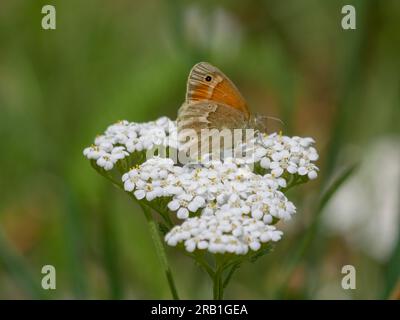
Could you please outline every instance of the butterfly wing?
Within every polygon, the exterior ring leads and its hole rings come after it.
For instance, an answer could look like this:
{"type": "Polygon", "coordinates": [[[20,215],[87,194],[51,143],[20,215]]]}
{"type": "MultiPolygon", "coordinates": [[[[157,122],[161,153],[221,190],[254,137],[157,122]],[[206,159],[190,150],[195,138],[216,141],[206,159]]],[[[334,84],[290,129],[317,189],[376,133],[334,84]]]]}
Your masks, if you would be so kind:
{"type": "Polygon", "coordinates": [[[245,128],[249,120],[243,112],[224,104],[218,103],[214,101],[201,101],[203,102],[191,103],[184,103],[178,111],[177,124],[179,131],[186,129],[193,129],[198,133],[200,133],[201,129],[216,129],[220,130],[227,129],[241,129],[245,128]]]}
{"type": "Polygon", "coordinates": [[[217,68],[206,62],[200,62],[194,66],[190,72],[187,83],[186,104],[192,104],[197,102],[212,101],[216,102],[218,104],[225,105],[242,113],[247,119],[251,116],[247,104],[237,88],[230,79],[217,68]]]}
{"type": "Polygon", "coordinates": [[[177,125],[179,142],[183,151],[190,153],[189,157],[193,159],[198,157],[199,151],[201,155],[212,153],[219,154],[222,149],[231,149],[233,146],[233,129],[243,129],[247,127],[248,120],[243,112],[226,105],[211,101],[204,101],[190,104],[184,103],[178,112],[177,125]],[[224,140],[224,134],[229,134],[228,139],[224,140]],[[214,135],[222,133],[219,137],[214,135]],[[217,129],[218,132],[212,131],[217,129]]]}

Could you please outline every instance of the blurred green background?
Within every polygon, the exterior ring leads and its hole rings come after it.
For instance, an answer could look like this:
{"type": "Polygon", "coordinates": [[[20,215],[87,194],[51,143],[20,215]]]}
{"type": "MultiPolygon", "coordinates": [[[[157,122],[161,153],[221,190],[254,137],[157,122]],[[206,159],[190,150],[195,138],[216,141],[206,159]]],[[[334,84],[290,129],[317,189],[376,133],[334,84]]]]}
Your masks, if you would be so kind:
{"type": "MultiPolygon", "coordinates": [[[[280,118],[284,121],[283,134],[315,137],[321,157],[318,163],[321,171],[318,179],[293,191],[290,196],[299,210],[294,219],[282,226],[286,234],[274,251],[254,264],[243,265],[226,291],[226,298],[243,299],[303,298],[307,299],[388,298],[394,292],[400,269],[400,206],[399,202],[400,186],[400,1],[352,1],[183,1],[74,0],[62,1],[5,0],[0,2],[0,131],[1,135],[0,178],[0,299],[46,298],[51,299],[95,298],[166,299],[171,296],[159,265],[143,214],[129,198],[96,173],[82,155],[82,150],[110,124],[118,120],[149,121],[165,115],[173,119],[184,98],[186,78],[192,65],[200,61],[209,61],[224,71],[238,86],[254,112],[280,118]],[[45,291],[40,288],[42,265],[53,264],[57,271],[57,290],[45,291]],[[41,7],[46,4],[55,5],[57,12],[57,30],[41,29],[41,7]],[[350,3],[356,7],[357,30],[341,29],[341,7],[350,3]],[[341,289],[342,265],[354,265],[357,271],[357,290],[341,289]]],[[[211,284],[206,275],[177,249],[169,248],[168,255],[181,298],[211,298],[211,284]]]]}

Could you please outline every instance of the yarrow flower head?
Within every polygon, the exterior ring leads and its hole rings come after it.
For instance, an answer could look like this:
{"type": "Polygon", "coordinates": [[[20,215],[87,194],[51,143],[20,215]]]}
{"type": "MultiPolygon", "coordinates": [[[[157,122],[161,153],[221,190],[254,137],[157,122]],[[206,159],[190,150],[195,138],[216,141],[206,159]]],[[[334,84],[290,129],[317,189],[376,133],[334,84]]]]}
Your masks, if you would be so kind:
{"type": "Polygon", "coordinates": [[[84,149],[84,155],[91,160],[95,160],[97,166],[107,171],[111,170],[119,160],[124,159],[136,152],[148,151],[156,146],[176,146],[176,126],[173,121],[165,117],[162,117],[155,121],[140,123],[129,122],[125,120],[121,121],[109,126],[103,134],[96,137],[93,145],[84,149]]]}
{"type": "Polygon", "coordinates": [[[318,157],[313,138],[289,137],[278,134],[257,134],[248,146],[251,152],[244,158],[226,157],[219,159],[204,158],[198,163],[183,163],[153,152],[149,158],[148,152],[160,146],[166,149],[179,151],[180,146],[177,140],[177,130],[175,122],[164,117],[155,121],[144,123],[133,123],[126,121],[121,121],[108,127],[104,134],[96,137],[94,144],[83,151],[85,157],[92,161],[93,165],[107,174],[115,169],[121,174],[121,181],[116,181],[138,201],[146,203],[173,221],[165,235],[165,242],[171,246],[181,246],[190,253],[198,250],[213,253],[244,255],[259,250],[266,244],[280,240],[283,233],[276,228],[277,221],[290,219],[296,211],[294,204],[283,193],[294,184],[317,178],[318,168],[315,164],[318,157]]]}

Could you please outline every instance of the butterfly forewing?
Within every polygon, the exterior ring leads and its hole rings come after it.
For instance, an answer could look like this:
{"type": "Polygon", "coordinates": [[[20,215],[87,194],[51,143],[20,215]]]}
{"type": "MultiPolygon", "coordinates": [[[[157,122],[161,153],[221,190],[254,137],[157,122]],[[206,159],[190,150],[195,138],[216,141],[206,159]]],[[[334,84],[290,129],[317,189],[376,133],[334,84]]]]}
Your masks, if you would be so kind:
{"type": "Polygon", "coordinates": [[[229,106],[242,112],[248,118],[250,115],[246,102],[232,81],[217,68],[205,62],[200,62],[193,67],[189,75],[187,84],[186,101],[187,104],[203,101],[212,101],[229,106]]]}

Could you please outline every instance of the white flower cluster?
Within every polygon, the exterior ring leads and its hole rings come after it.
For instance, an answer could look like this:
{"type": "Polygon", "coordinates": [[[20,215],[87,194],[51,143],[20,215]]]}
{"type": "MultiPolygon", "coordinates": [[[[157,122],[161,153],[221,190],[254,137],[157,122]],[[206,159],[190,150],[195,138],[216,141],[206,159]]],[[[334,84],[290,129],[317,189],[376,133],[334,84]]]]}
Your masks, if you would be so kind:
{"type": "Polygon", "coordinates": [[[291,137],[283,136],[276,133],[268,135],[261,135],[256,138],[254,152],[250,155],[254,162],[258,162],[262,168],[269,170],[274,177],[280,177],[286,172],[290,174],[297,174],[301,176],[307,175],[310,180],[317,178],[318,167],[314,163],[319,157],[317,151],[313,146],[315,142],[312,138],[291,137]]]}
{"type": "Polygon", "coordinates": [[[155,157],[146,161],[141,165],[124,174],[122,178],[125,190],[133,193],[138,200],[144,199],[151,201],[157,198],[166,198],[170,199],[167,207],[172,211],[177,213],[177,217],[181,219],[187,219],[190,213],[201,211],[201,215],[213,215],[221,210],[236,214],[251,215],[254,219],[262,220],[266,223],[271,223],[274,218],[288,220],[295,211],[294,205],[278,190],[283,181],[279,179],[275,179],[269,174],[263,176],[253,173],[248,166],[238,166],[233,159],[227,159],[223,162],[219,161],[212,161],[207,164],[178,166],[170,159],[166,158],[155,157]]]}
{"type": "Polygon", "coordinates": [[[166,117],[162,117],[155,121],[143,123],[128,122],[127,120],[120,121],[108,127],[105,133],[96,137],[93,145],[84,149],[84,154],[88,159],[95,160],[97,165],[107,171],[112,169],[119,160],[124,158],[137,151],[139,152],[149,150],[156,146],[169,146],[176,147],[177,136],[175,123],[166,117]]]}
{"type": "Polygon", "coordinates": [[[273,226],[266,224],[261,221],[245,215],[235,214],[226,211],[220,212],[214,215],[205,215],[198,217],[189,218],[179,226],[174,227],[166,236],[165,239],[168,245],[174,246],[183,241],[186,251],[191,252],[197,249],[203,250],[206,249],[212,253],[234,253],[239,255],[248,253],[249,249],[255,251],[260,249],[262,243],[280,240],[282,233],[273,226]]]}
{"type": "MultiPolygon", "coordinates": [[[[313,147],[314,140],[310,138],[288,137],[277,134],[266,135],[261,133],[249,147],[252,151],[247,159],[228,157],[222,160],[204,160],[200,163],[177,164],[172,159],[153,156],[122,175],[123,188],[128,192],[132,192],[136,199],[150,201],[158,199],[164,207],[163,211],[174,212],[178,218],[184,220],[182,224],[174,227],[166,234],[165,241],[172,246],[182,243],[187,251],[207,250],[213,253],[226,253],[245,254],[251,250],[258,250],[263,243],[280,240],[282,233],[273,224],[278,220],[288,220],[295,213],[296,208],[279,189],[286,188],[289,179],[295,175],[306,176],[310,179],[316,178],[318,169],[314,163],[318,158],[317,150],[313,147]],[[263,170],[263,174],[253,173],[253,166],[256,162],[263,170]]],[[[145,151],[157,146],[178,148],[176,124],[167,118],[161,118],[156,121],[140,124],[123,121],[109,127],[104,134],[96,138],[94,146],[84,149],[84,154],[87,158],[96,160],[96,165],[110,171],[115,163],[135,152],[145,151]]]]}
{"type": "Polygon", "coordinates": [[[175,245],[180,242],[184,242],[187,251],[197,249],[207,249],[211,252],[245,254],[249,248],[257,250],[263,242],[279,240],[281,235],[272,225],[274,218],[287,220],[295,213],[296,208],[279,189],[284,180],[273,178],[269,173],[263,176],[253,173],[248,166],[238,166],[233,159],[227,159],[223,162],[219,161],[211,161],[207,164],[178,166],[170,159],[155,157],[146,161],[141,165],[124,174],[122,178],[125,190],[133,193],[138,200],[144,199],[151,201],[157,198],[164,198],[169,200],[167,206],[170,211],[176,212],[178,218],[186,220],[183,224],[175,227],[167,234],[166,240],[169,245],[175,245]]]}

